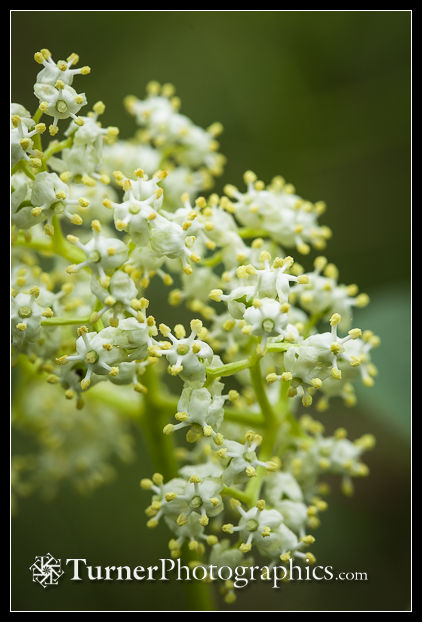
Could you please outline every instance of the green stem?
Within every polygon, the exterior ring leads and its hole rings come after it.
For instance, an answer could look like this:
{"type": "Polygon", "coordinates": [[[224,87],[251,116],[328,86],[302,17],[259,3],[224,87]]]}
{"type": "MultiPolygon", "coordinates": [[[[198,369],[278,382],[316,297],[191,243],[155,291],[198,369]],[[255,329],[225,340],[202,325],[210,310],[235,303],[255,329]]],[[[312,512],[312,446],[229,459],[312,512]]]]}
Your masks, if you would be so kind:
{"type": "Polygon", "coordinates": [[[325,312],[320,312],[322,313],[313,314],[305,325],[303,333],[303,335],[305,338],[309,336],[311,330],[319,321],[325,314],[325,312]]]}
{"type": "Polygon", "coordinates": [[[35,180],[35,175],[28,170],[28,165],[26,160],[23,159],[19,161],[12,167],[11,171],[11,175],[12,175],[19,171],[23,171],[30,179],[35,180]]]}
{"type": "MultiPolygon", "coordinates": [[[[259,459],[264,462],[270,459],[272,456],[279,426],[278,418],[271,405],[268,399],[262,376],[260,364],[260,356],[256,353],[251,356],[250,378],[258,404],[259,403],[265,423],[264,438],[259,453],[259,459]]],[[[246,487],[245,493],[251,504],[255,504],[258,499],[263,479],[266,472],[265,468],[260,466],[257,470],[257,474],[249,482],[246,487]]]]}
{"type": "Polygon", "coordinates": [[[292,343],[268,343],[265,349],[269,352],[283,352],[287,351],[290,347],[296,347],[300,344],[292,343]]]}
{"type": "MultiPolygon", "coordinates": [[[[246,497],[248,500],[250,505],[254,505],[258,501],[263,480],[267,472],[267,471],[264,467],[260,466],[257,470],[255,477],[251,478],[246,487],[245,492],[246,497]]],[[[273,423],[266,428],[264,438],[259,453],[259,459],[264,462],[268,460],[273,456],[274,444],[278,428],[277,424],[273,423]]]]}
{"type": "Polygon", "coordinates": [[[242,370],[249,368],[251,363],[249,359],[244,359],[230,363],[217,367],[207,367],[206,370],[208,376],[217,377],[229,376],[234,374],[242,370]]]}
{"type": "Polygon", "coordinates": [[[85,316],[83,317],[54,317],[46,319],[41,321],[41,326],[55,326],[76,325],[80,325],[85,324],[90,322],[90,316],[85,316]]]}
{"type": "Polygon", "coordinates": [[[160,393],[157,376],[151,364],[146,369],[142,377],[142,382],[147,388],[147,392],[144,398],[144,415],[140,423],[150,451],[155,468],[159,469],[162,473],[165,479],[170,479],[176,477],[178,472],[178,467],[174,451],[175,447],[171,435],[163,435],[163,429],[168,420],[168,411],[164,410],[160,407],[160,401],[158,397],[160,393]]]}
{"type": "Polygon", "coordinates": [[[114,387],[110,390],[106,383],[100,383],[89,389],[86,396],[89,401],[96,401],[101,402],[115,409],[126,416],[131,419],[139,420],[142,415],[142,409],[140,410],[139,396],[134,391],[134,399],[132,400],[127,397],[120,392],[117,392],[114,387]]]}
{"type": "Polygon", "coordinates": [[[250,367],[250,373],[251,381],[255,394],[257,400],[260,406],[262,414],[266,423],[271,426],[278,420],[268,399],[263,380],[260,365],[260,357],[256,354],[251,356],[250,367]]]}
{"type": "Polygon", "coordinates": [[[259,230],[251,228],[239,228],[238,231],[239,236],[244,239],[260,238],[260,237],[264,238],[269,237],[269,235],[268,231],[263,229],[259,230]]]}
{"type": "MultiPolygon", "coordinates": [[[[178,466],[175,458],[174,443],[171,435],[163,435],[163,428],[168,420],[168,409],[161,409],[162,401],[160,395],[161,391],[159,385],[157,376],[153,365],[149,365],[142,377],[142,381],[148,390],[144,398],[143,416],[140,421],[143,432],[155,466],[163,475],[165,479],[175,478],[178,473],[178,466]]],[[[212,586],[202,581],[188,581],[184,584],[189,611],[215,611],[212,586]]],[[[183,563],[188,563],[197,559],[197,554],[184,547],[183,556],[183,563]]]]}
{"type": "Polygon", "coordinates": [[[202,260],[201,263],[202,265],[210,267],[213,267],[217,265],[221,262],[222,258],[222,251],[218,251],[211,256],[202,260]]]}
{"type": "Polygon", "coordinates": [[[224,408],[224,418],[229,421],[232,421],[236,423],[247,425],[251,427],[256,427],[260,428],[265,427],[265,421],[260,413],[245,410],[245,411],[234,408],[224,408]]]}
{"type": "Polygon", "coordinates": [[[69,243],[63,235],[59,219],[55,214],[52,220],[54,231],[52,238],[52,248],[54,252],[66,258],[75,263],[81,263],[85,258],[85,254],[78,248],[69,243]]]}
{"type": "MultiPolygon", "coordinates": [[[[193,580],[184,582],[184,587],[188,605],[188,611],[216,611],[217,609],[214,597],[213,586],[209,583],[193,579],[193,580]]],[[[190,551],[187,547],[183,547],[182,563],[188,563],[194,561],[199,561],[198,556],[194,551],[190,551]]]]}
{"type": "Polygon", "coordinates": [[[51,255],[53,254],[57,254],[63,257],[72,263],[80,263],[86,259],[83,251],[69,243],[64,237],[61,231],[60,224],[56,215],[53,219],[55,233],[51,242],[44,240],[25,240],[25,237],[19,233],[17,237],[13,241],[13,245],[21,246],[51,255]]]}
{"type": "Polygon", "coordinates": [[[43,115],[43,111],[39,108],[38,108],[32,118],[35,123],[37,124],[42,116],[43,115]]]}
{"type": "Polygon", "coordinates": [[[57,141],[53,141],[46,150],[43,157],[45,163],[50,157],[66,148],[71,147],[73,143],[73,135],[68,138],[64,140],[59,142],[57,141]]]}
{"type": "Polygon", "coordinates": [[[231,497],[237,499],[242,502],[246,504],[250,502],[249,496],[244,492],[232,487],[225,486],[221,492],[222,495],[230,496],[231,497]]]}

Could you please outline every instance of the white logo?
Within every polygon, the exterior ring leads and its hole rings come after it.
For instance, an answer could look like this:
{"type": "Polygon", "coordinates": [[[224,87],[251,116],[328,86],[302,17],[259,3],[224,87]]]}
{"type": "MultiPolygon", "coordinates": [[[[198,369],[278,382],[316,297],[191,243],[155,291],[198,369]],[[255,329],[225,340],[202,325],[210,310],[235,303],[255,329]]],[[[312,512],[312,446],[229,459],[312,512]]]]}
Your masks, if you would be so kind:
{"type": "Polygon", "coordinates": [[[49,552],[47,555],[35,557],[35,561],[29,568],[32,572],[33,582],[38,582],[44,589],[49,585],[57,585],[59,580],[64,573],[61,568],[61,559],[55,559],[49,552]]]}

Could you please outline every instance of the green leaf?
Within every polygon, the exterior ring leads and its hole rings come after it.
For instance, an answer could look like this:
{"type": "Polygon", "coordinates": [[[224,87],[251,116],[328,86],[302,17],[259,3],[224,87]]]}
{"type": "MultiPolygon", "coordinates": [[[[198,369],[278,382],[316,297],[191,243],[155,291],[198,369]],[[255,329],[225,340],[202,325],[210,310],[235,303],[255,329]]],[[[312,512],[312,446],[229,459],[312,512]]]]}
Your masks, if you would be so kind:
{"type": "Polygon", "coordinates": [[[373,388],[358,387],[358,394],[359,400],[367,405],[373,410],[374,414],[382,417],[395,427],[397,431],[406,437],[410,437],[410,300],[410,291],[407,285],[403,284],[375,291],[371,295],[371,302],[368,307],[356,313],[356,324],[364,330],[370,329],[381,338],[381,345],[371,352],[371,358],[379,370],[373,388]]]}

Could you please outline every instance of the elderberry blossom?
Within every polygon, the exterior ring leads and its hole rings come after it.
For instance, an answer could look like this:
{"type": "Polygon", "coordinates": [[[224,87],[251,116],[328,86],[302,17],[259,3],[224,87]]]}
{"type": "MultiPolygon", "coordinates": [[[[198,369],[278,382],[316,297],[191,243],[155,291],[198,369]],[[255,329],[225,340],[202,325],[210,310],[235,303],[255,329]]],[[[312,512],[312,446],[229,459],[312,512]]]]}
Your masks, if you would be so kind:
{"type": "MultiPolygon", "coordinates": [[[[149,83],[145,100],[129,95],[124,104],[138,125],[132,138],[118,141],[118,127],[103,127],[100,118],[106,106],[99,100],[85,116],[78,116],[88,99],[74,88],[75,77],[89,74],[89,67],[76,68],[77,54],[56,62],[46,48],[34,55],[41,66],[33,88],[37,100],[33,114],[18,102],[11,105],[11,179],[12,265],[11,331],[13,362],[19,367],[14,426],[33,436],[39,453],[17,456],[13,462],[14,497],[38,491],[51,496],[65,480],[84,493],[112,478],[111,458],[130,459],[133,441],[128,420],[141,427],[152,456],[158,458],[153,477],[141,480],[141,488],[152,496],[146,510],[148,528],[163,522],[169,534],[169,547],[172,558],[191,556],[192,564],[250,566],[263,557],[269,570],[290,560],[308,565],[316,561],[309,549],[327,506],[325,476],[338,477],[344,494],[352,495],[355,479],[369,474],[363,454],[375,445],[371,434],[352,441],[342,427],[329,436],[321,422],[302,412],[307,407],[321,413],[340,398],[350,407],[356,402],[355,384],[371,387],[377,372],[371,356],[380,339],[367,327],[355,328],[354,313],[370,301],[355,285],[342,285],[335,265],[320,255],[308,266],[307,253],[324,248],[332,232],[319,222],[326,204],[302,200],[292,185],[277,176],[268,186],[249,170],[244,174],[245,192],[227,184],[224,197],[210,191],[225,162],[216,139],[223,127],[216,122],[204,130],[180,112],[180,102],[171,84],[149,83]],[[51,140],[61,120],[66,120],[62,140],[51,140]],[[296,251],[306,257],[298,264],[296,251]]],[[[235,599],[234,583],[227,579],[221,590],[228,603],[235,599]]]]}
{"type": "Polygon", "coordinates": [[[58,120],[71,118],[79,125],[83,125],[83,120],[76,115],[87,102],[84,93],[78,94],[71,85],[76,74],[86,75],[90,73],[90,68],[86,66],[79,69],[71,68],[80,58],[74,53],[69,56],[66,61],[61,60],[56,63],[52,60],[50,50],[43,49],[34,55],[35,61],[45,67],[39,72],[34,88],[34,94],[39,99],[41,112],[53,117],[53,122],[49,127],[50,134],[53,136],[58,132],[58,120]]]}
{"type": "Polygon", "coordinates": [[[257,180],[256,175],[249,170],[245,175],[246,191],[243,195],[235,186],[229,185],[225,187],[225,192],[232,200],[235,215],[242,224],[252,229],[263,230],[284,248],[296,248],[301,254],[308,254],[310,250],[310,245],[320,249],[325,247],[326,239],[331,236],[331,231],[326,227],[319,226],[317,220],[319,215],[325,211],[325,205],[320,202],[315,204],[305,201],[295,194],[295,188],[290,184],[286,184],[282,178],[278,177],[273,180],[272,184],[266,187],[262,181],[257,180]]]}

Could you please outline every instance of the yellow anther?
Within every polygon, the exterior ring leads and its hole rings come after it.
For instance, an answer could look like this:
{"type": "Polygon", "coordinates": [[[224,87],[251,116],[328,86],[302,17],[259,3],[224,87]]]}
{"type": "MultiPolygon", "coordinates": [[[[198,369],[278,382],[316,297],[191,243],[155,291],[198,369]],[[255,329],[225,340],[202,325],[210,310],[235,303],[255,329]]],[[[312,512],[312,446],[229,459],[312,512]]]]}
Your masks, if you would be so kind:
{"type": "Polygon", "coordinates": [[[21,148],[25,150],[29,148],[32,143],[32,140],[29,138],[22,138],[20,141],[21,148]]]}
{"type": "Polygon", "coordinates": [[[336,280],[338,279],[338,271],[337,267],[334,264],[331,263],[327,264],[324,270],[324,275],[329,278],[336,280]]]}
{"type": "Polygon", "coordinates": [[[39,168],[42,166],[42,162],[40,158],[32,157],[30,159],[31,165],[35,168],[39,168]]]}
{"type": "Polygon", "coordinates": [[[168,424],[163,428],[163,432],[165,435],[169,435],[173,433],[174,429],[174,425],[172,424],[168,424]]]}
{"type": "Polygon", "coordinates": [[[323,470],[327,470],[330,466],[330,461],[326,458],[321,458],[318,463],[319,467],[323,470]]]}
{"type": "Polygon", "coordinates": [[[320,389],[322,385],[322,380],[319,378],[316,377],[311,380],[311,382],[312,386],[317,389],[320,389]]]}
{"type": "Polygon", "coordinates": [[[151,479],[146,478],[142,478],[140,482],[140,486],[145,490],[149,490],[153,487],[153,483],[151,479]]]}
{"type": "Polygon", "coordinates": [[[362,336],[362,332],[361,329],[357,328],[355,328],[350,330],[349,330],[348,334],[354,339],[360,338],[362,336]]]}
{"type": "Polygon", "coordinates": [[[238,392],[239,391],[234,390],[230,390],[228,395],[231,402],[234,402],[238,400],[240,396],[238,392]]]}
{"type": "Polygon", "coordinates": [[[34,53],[34,59],[37,63],[42,64],[44,63],[45,58],[41,51],[34,53]]]}
{"type": "Polygon", "coordinates": [[[89,200],[83,197],[82,197],[78,199],[78,203],[80,207],[84,209],[88,207],[90,203],[89,200]]]}
{"type": "Polygon", "coordinates": [[[238,194],[238,190],[235,185],[228,184],[224,187],[224,191],[227,196],[231,198],[233,198],[238,194]]]}
{"type": "Polygon", "coordinates": [[[102,115],[105,111],[105,104],[101,101],[99,101],[95,103],[93,107],[93,111],[98,115],[102,115]]]}
{"type": "Polygon", "coordinates": [[[163,484],[164,480],[164,478],[162,474],[158,472],[157,472],[153,474],[152,479],[155,484],[159,486],[160,486],[163,484]]]}
{"type": "Polygon", "coordinates": [[[159,330],[164,337],[166,337],[171,333],[171,329],[166,324],[162,323],[159,326],[159,330]]]}
{"type": "Polygon", "coordinates": [[[374,436],[371,434],[365,434],[360,438],[356,440],[354,444],[357,446],[362,448],[366,450],[372,449],[375,445],[376,440],[374,436]]]}
{"type": "Polygon", "coordinates": [[[309,394],[305,394],[302,398],[302,402],[303,406],[308,407],[312,405],[312,396],[308,393],[309,394]]]}
{"type": "Polygon", "coordinates": [[[60,178],[63,182],[67,183],[70,181],[71,177],[71,173],[69,171],[65,171],[61,173],[60,174],[60,178]]]}
{"type": "Polygon", "coordinates": [[[297,282],[300,284],[305,284],[309,283],[309,277],[306,275],[302,275],[298,277],[297,282]]]}
{"type": "Polygon", "coordinates": [[[331,376],[335,379],[339,380],[342,378],[342,374],[340,369],[333,367],[331,370],[331,376]]]}
{"type": "Polygon", "coordinates": [[[72,224],[77,225],[79,226],[83,224],[83,219],[77,214],[73,214],[70,219],[70,222],[71,220],[72,224]]]}
{"type": "Polygon", "coordinates": [[[331,326],[335,326],[339,324],[341,321],[341,315],[337,313],[335,313],[331,316],[330,320],[330,324],[331,326]]]}
{"type": "Polygon", "coordinates": [[[201,320],[199,319],[193,319],[192,321],[191,319],[190,326],[192,331],[198,332],[203,328],[203,324],[201,320]]]}
{"type": "Polygon", "coordinates": [[[335,430],[334,435],[336,439],[343,439],[347,437],[347,431],[344,429],[346,428],[339,428],[335,430]]]}
{"type": "Polygon", "coordinates": [[[203,428],[203,432],[204,436],[208,438],[213,436],[214,430],[213,432],[213,428],[209,425],[205,425],[203,428]]]}
{"type": "Polygon", "coordinates": [[[186,524],[187,524],[188,520],[182,513],[180,514],[179,514],[176,520],[176,522],[178,526],[182,526],[186,524]]]}
{"type": "Polygon", "coordinates": [[[369,302],[369,296],[363,292],[356,297],[356,305],[361,308],[367,306],[367,305],[369,302]]]}
{"type": "Polygon", "coordinates": [[[308,244],[304,243],[301,243],[297,245],[297,249],[301,254],[306,255],[310,252],[310,247],[308,244]]]}
{"type": "Polygon", "coordinates": [[[223,128],[222,124],[218,122],[214,122],[214,123],[210,125],[207,129],[207,131],[211,136],[216,137],[222,133],[223,132],[223,128]]]}
{"type": "Polygon", "coordinates": [[[89,388],[90,384],[90,379],[83,379],[80,384],[82,390],[87,390],[89,388]]]}
{"type": "Polygon", "coordinates": [[[343,349],[340,343],[336,342],[333,342],[330,347],[331,352],[333,352],[333,354],[338,355],[343,349]]]}

